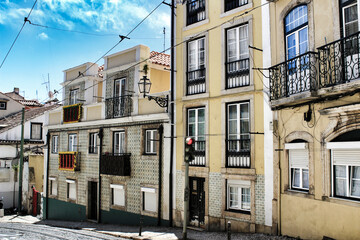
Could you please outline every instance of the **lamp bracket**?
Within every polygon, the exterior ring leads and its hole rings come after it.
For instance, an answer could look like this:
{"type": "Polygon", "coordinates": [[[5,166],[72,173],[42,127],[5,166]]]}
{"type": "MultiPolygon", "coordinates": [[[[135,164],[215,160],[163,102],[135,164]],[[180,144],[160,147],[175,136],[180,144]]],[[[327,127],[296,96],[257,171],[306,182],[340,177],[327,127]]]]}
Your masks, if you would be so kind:
{"type": "Polygon", "coordinates": [[[163,108],[166,108],[164,107],[168,108],[168,95],[165,96],[167,97],[160,97],[147,95],[149,101],[151,100],[155,100],[158,105],[163,108]]]}

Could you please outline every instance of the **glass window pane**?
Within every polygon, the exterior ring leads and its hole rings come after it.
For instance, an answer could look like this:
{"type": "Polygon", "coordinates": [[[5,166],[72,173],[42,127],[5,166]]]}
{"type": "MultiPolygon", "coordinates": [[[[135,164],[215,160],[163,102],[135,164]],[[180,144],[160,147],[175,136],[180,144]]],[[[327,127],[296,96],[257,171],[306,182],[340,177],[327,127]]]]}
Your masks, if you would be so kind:
{"type": "Polygon", "coordinates": [[[229,121],[229,135],[237,134],[238,133],[237,128],[238,124],[237,126],[237,121],[231,120],[233,121],[229,121]]]}
{"type": "Polygon", "coordinates": [[[295,187],[300,187],[300,169],[298,168],[293,168],[293,176],[292,181],[293,179],[292,186],[295,187]]]}
{"type": "Polygon", "coordinates": [[[341,196],[346,196],[346,179],[337,178],[335,181],[335,191],[336,195],[341,196]]]}
{"type": "Polygon", "coordinates": [[[288,59],[291,59],[295,57],[296,55],[296,44],[295,33],[289,36],[287,36],[287,53],[288,59]]]}
{"type": "Polygon", "coordinates": [[[237,105],[230,105],[228,106],[229,112],[229,119],[237,119],[237,105]]]}
{"type": "Polygon", "coordinates": [[[308,169],[303,169],[302,172],[303,170],[302,175],[303,173],[303,177],[302,181],[303,180],[302,184],[303,188],[308,189],[309,189],[309,176],[308,169]]]}
{"type": "Polygon", "coordinates": [[[308,50],[308,29],[307,27],[299,31],[299,55],[300,55],[307,52],[308,50]]]}
{"type": "Polygon", "coordinates": [[[360,167],[358,166],[354,166],[352,167],[351,168],[352,172],[351,187],[351,195],[353,196],[360,197],[360,167]]]}
{"type": "Polygon", "coordinates": [[[342,166],[338,165],[336,166],[335,167],[335,176],[337,177],[346,178],[346,166],[342,166]]]}
{"type": "Polygon", "coordinates": [[[249,118],[249,105],[247,104],[241,104],[240,107],[240,117],[243,118],[249,118]]]}
{"type": "Polygon", "coordinates": [[[201,122],[205,122],[205,109],[198,109],[198,121],[201,122]]]}
{"type": "Polygon", "coordinates": [[[250,208],[250,188],[242,188],[242,206],[241,208],[245,210],[249,210],[250,208]]]}
{"type": "Polygon", "coordinates": [[[191,123],[195,123],[195,117],[196,115],[195,110],[189,110],[188,113],[188,122],[191,123]]]}
{"type": "Polygon", "coordinates": [[[239,208],[238,189],[237,187],[229,187],[229,207],[232,208],[239,208]]]}

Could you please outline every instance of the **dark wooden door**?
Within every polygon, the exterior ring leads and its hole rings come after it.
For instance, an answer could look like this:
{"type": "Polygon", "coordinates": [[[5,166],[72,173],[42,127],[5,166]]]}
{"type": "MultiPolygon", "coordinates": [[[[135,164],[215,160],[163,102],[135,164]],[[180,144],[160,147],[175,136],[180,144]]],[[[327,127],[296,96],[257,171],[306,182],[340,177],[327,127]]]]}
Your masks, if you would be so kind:
{"type": "Polygon", "coordinates": [[[190,195],[189,210],[190,213],[189,218],[190,221],[189,224],[195,226],[199,227],[204,224],[205,210],[205,196],[204,185],[205,179],[203,178],[198,178],[190,177],[189,180],[190,195]]]}
{"type": "Polygon", "coordinates": [[[97,220],[97,182],[89,182],[88,185],[88,219],[95,220],[97,220]]]}

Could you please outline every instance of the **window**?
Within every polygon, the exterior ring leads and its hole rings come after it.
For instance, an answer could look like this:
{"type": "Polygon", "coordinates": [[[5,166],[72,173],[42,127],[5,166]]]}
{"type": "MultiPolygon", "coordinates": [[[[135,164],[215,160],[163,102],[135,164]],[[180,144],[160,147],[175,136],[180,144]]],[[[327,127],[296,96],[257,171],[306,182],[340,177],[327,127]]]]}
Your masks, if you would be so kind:
{"type": "Polygon", "coordinates": [[[77,134],[69,134],[68,137],[68,151],[72,152],[76,152],[77,150],[77,134]]]}
{"type": "Polygon", "coordinates": [[[7,103],[5,102],[0,102],[0,110],[6,110],[7,106],[7,103]]]}
{"type": "Polygon", "coordinates": [[[30,138],[33,140],[41,140],[42,138],[42,123],[31,123],[31,134],[30,138]]]}
{"type": "Polygon", "coordinates": [[[236,87],[247,86],[250,84],[249,77],[249,47],[248,24],[243,25],[226,30],[226,35],[227,41],[226,50],[227,58],[226,67],[227,71],[226,74],[227,84],[227,88],[232,88],[236,87]]]}
{"type": "Polygon", "coordinates": [[[225,12],[239,7],[244,5],[248,4],[248,0],[226,0],[224,1],[225,3],[225,12]]]}
{"type": "Polygon", "coordinates": [[[205,166],[205,144],[206,146],[205,137],[205,109],[206,108],[203,107],[199,108],[194,108],[188,109],[187,116],[187,135],[195,140],[195,147],[194,145],[195,151],[195,159],[189,164],[192,165],[205,166]]]}
{"type": "Polygon", "coordinates": [[[289,163],[289,177],[291,189],[302,190],[309,191],[309,152],[308,148],[307,143],[303,142],[301,143],[291,143],[285,144],[285,149],[288,149],[289,163]]]}
{"type": "Polygon", "coordinates": [[[207,17],[206,16],[205,10],[206,4],[205,0],[188,0],[186,5],[187,9],[187,25],[190,25],[203,20],[207,17]]]}
{"type": "Polygon", "coordinates": [[[49,177],[50,185],[50,195],[57,196],[57,183],[56,178],[53,177],[49,177]]]}
{"type": "Polygon", "coordinates": [[[187,47],[188,52],[187,81],[187,95],[202,93],[206,92],[205,85],[205,38],[202,38],[188,42],[187,47]]]}
{"type": "Polygon", "coordinates": [[[121,132],[114,132],[113,150],[113,154],[119,154],[117,155],[125,153],[125,132],[123,131],[119,131],[121,132]]]}
{"type": "Polygon", "coordinates": [[[97,140],[98,133],[90,133],[89,138],[89,153],[98,153],[98,149],[97,140]]]}
{"type": "Polygon", "coordinates": [[[70,90],[70,105],[77,104],[78,102],[78,97],[79,89],[72,89],[74,90],[70,90]]]}
{"type": "Polygon", "coordinates": [[[153,212],[157,212],[157,201],[156,190],[155,188],[141,187],[142,196],[143,200],[143,210],[146,211],[153,212]]]}
{"type": "Polygon", "coordinates": [[[122,78],[120,79],[116,79],[114,82],[114,97],[113,101],[114,111],[114,116],[117,117],[124,116],[125,110],[125,104],[126,98],[125,100],[126,90],[125,86],[126,80],[126,78],[122,78]]]}
{"type": "Polygon", "coordinates": [[[76,182],[75,180],[67,179],[66,178],[67,188],[67,198],[71,200],[76,200],[77,195],[76,192],[76,182]]]}
{"type": "Polygon", "coordinates": [[[157,130],[146,130],[145,132],[146,136],[145,147],[145,153],[148,154],[156,154],[157,150],[157,142],[156,138],[157,134],[157,130]]]}
{"type": "Polygon", "coordinates": [[[228,180],[227,183],[227,209],[230,210],[238,210],[243,211],[250,212],[251,206],[251,199],[250,182],[243,181],[237,180],[228,180]]]}
{"type": "Polygon", "coordinates": [[[308,51],[308,22],[307,5],[302,5],[293,9],[285,18],[285,23],[286,45],[286,53],[287,59],[291,59],[308,51]]]}
{"type": "Polygon", "coordinates": [[[54,153],[58,153],[58,135],[53,135],[52,137],[52,141],[51,152],[54,153]]]}
{"type": "Polygon", "coordinates": [[[358,12],[357,5],[356,1],[346,1],[342,0],[341,2],[342,6],[342,12],[343,36],[346,37],[358,32],[358,12]]]}
{"type": "Polygon", "coordinates": [[[123,185],[115,184],[110,184],[110,186],[112,194],[112,205],[117,206],[125,206],[125,194],[124,187],[123,185]]]}
{"type": "MultiPolygon", "coordinates": [[[[333,196],[338,197],[351,198],[359,200],[360,198],[360,149],[352,149],[350,148],[346,149],[336,148],[331,150],[332,162],[332,168],[333,190],[333,196]]],[[[347,144],[349,142],[343,142],[343,144],[347,144]]],[[[356,142],[358,147],[360,142],[356,142]]]]}

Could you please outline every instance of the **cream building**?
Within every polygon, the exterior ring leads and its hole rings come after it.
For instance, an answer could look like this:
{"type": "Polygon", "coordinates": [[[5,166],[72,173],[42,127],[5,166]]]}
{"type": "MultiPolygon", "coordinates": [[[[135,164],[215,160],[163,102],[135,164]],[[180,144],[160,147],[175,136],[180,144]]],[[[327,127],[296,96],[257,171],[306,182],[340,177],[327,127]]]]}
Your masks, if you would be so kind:
{"type": "Polygon", "coordinates": [[[273,127],[274,131],[274,222],[278,227],[279,234],[308,239],[359,239],[360,233],[359,223],[360,219],[360,127],[359,83],[359,23],[358,19],[359,1],[353,0],[324,0],[320,1],[300,0],[278,0],[270,4],[271,27],[271,54],[272,65],[270,69],[270,95],[274,121],[273,127]]]}
{"type": "Polygon", "coordinates": [[[267,100],[267,95],[263,76],[253,68],[269,67],[270,59],[264,62],[263,51],[268,52],[270,46],[268,42],[270,35],[262,35],[263,24],[268,24],[269,6],[259,7],[267,1],[253,0],[243,0],[239,1],[227,0],[214,1],[206,0],[196,0],[177,5],[176,12],[176,93],[176,197],[175,224],[180,227],[183,221],[184,177],[184,143],[187,136],[195,138],[195,159],[191,162],[189,171],[190,197],[188,225],[203,228],[210,231],[226,230],[228,221],[231,221],[231,231],[272,233],[272,209],[273,187],[272,150],[271,113],[267,100]],[[263,20],[262,15],[268,18],[263,20]]]}

